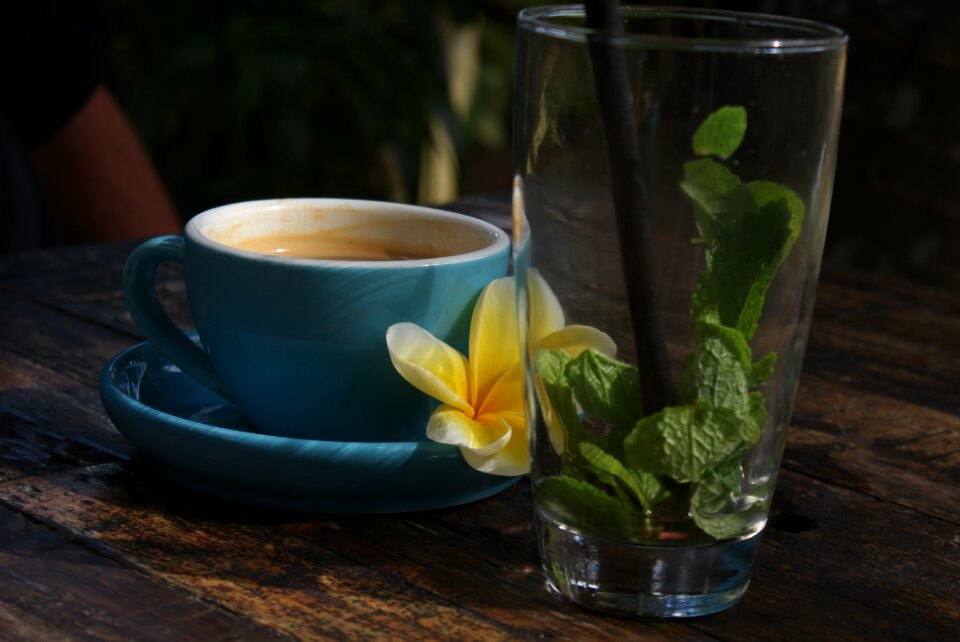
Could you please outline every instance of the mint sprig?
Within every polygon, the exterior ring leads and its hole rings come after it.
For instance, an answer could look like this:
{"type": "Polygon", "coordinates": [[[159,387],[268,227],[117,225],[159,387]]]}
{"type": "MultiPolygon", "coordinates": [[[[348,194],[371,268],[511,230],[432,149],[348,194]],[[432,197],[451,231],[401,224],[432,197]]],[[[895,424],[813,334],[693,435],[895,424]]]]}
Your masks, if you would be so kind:
{"type": "Polygon", "coordinates": [[[629,467],[618,459],[595,444],[583,442],[579,445],[581,454],[592,473],[602,481],[611,486],[622,488],[629,492],[630,496],[640,504],[644,510],[651,510],[660,501],[666,498],[668,492],[660,482],[657,476],[634,467],[629,467]]]}
{"type": "Polygon", "coordinates": [[[680,483],[701,481],[706,474],[735,454],[740,454],[759,439],[760,429],[749,415],[720,407],[712,407],[706,404],[692,404],[684,406],[669,407],[658,413],[639,420],[635,428],[625,440],[624,447],[627,461],[639,470],[671,478],[680,483]]]}
{"type": "Polygon", "coordinates": [[[642,396],[637,368],[611,358],[593,350],[587,350],[567,365],[565,371],[568,382],[575,382],[577,401],[586,415],[608,424],[614,429],[630,428],[643,413],[642,396]]]}
{"type": "Polygon", "coordinates": [[[726,166],[709,157],[726,159],[736,153],[746,135],[747,113],[742,106],[723,106],[708,116],[697,129],[692,140],[693,153],[703,157],[686,162],[680,188],[690,198],[699,236],[694,242],[704,247],[705,267],[693,291],[690,313],[694,344],[680,375],[677,404],[648,415],[644,410],[638,368],[588,349],[574,359],[561,350],[540,350],[535,365],[556,429],[562,433],[562,474],[540,478],[535,488],[539,503],[565,521],[586,531],[635,542],[657,537],[662,515],[675,524],[679,513],[688,515],[697,528],[682,537],[696,537],[698,532],[716,539],[736,538],[748,528],[755,513],[766,510],[767,501],[746,493],[741,461],[760,438],[768,419],[762,388],[774,372],[777,359],[774,352],[755,360],[750,344],[761,318],[768,288],[799,235],[805,211],[803,201],[789,188],[769,181],[744,182],[726,166]]]}

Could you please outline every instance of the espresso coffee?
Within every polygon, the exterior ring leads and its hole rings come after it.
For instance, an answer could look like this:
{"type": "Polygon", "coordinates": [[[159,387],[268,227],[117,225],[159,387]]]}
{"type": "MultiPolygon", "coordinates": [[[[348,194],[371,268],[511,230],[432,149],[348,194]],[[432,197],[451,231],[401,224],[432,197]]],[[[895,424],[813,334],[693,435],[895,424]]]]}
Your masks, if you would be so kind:
{"type": "Polygon", "coordinates": [[[429,247],[419,247],[409,242],[401,242],[396,240],[364,239],[349,238],[328,231],[309,234],[293,234],[262,236],[249,238],[230,244],[239,249],[286,257],[328,260],[363,261],[382,261],[419,260],[439,257],[444,255],[429,247]]]}

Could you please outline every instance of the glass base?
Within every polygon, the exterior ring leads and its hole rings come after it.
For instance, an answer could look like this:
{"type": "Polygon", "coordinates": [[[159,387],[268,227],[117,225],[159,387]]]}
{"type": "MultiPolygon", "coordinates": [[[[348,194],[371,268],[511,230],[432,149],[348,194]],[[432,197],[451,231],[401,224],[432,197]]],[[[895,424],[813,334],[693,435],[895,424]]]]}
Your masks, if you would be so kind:
{"type": "Polygon", "coordinates": [[[703,616],[723,610],[736,604],[745,593],[762,532],[744,538],[696,546],[652,546],[631,544],[588,536],[538,513],[537,525],[541,558],[549,588],[577,604],[590,609],[618,615],[678,618],[703,616]]]}

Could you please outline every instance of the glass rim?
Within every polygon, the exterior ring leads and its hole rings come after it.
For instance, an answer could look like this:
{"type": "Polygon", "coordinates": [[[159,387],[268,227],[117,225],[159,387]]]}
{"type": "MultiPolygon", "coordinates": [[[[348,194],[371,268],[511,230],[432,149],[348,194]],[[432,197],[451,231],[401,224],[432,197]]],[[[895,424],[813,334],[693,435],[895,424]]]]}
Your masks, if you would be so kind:
{"type": "Polygon", "coordinates": [[[518,27],[541,34],[578,42],[600,40],[628,47],[710,51],[747,52],[772,54],[783,53],[804,53],[844,49],[848,40],[847,32],[837,27],[812,20],[767,14],[709,9],[629,5],[621,5],[621,11],[628,17],[674,18],[732,24],[736,23],[784,29],[783,37],[741,39],[733,38],[695,37],[651,34],[633,34],[629,33],[614,35],[608,32],[583,26],[566,25],[556,22],[556,18],[585,16],[585,5],[548,5],[522,9],[518,14],[518,27]]]}

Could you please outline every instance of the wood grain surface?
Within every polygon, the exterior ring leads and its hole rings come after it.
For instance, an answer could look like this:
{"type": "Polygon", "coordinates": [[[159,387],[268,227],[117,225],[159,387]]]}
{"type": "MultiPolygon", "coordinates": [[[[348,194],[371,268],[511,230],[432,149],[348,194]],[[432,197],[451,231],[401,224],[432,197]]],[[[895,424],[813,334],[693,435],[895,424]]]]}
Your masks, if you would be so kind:
{"type": "MultiPolygon", "coordinates": [[[[606,618],[567,604],[545,591],[534,539],[529,485],[525,481],[497,496],[471,505],[421,513],[379,516],[312,515],[249,507],[201,495],[165,479],[117,432],[102,409],[96,386],[100,368],[115,353],[141,340],[123,305],[119,275],[130,244],[29,253],[0,258],[0,571],[0,639],[7,640],[535,640],[955,640],[960,625],[960,296],[861,273],[824,274],[774,506],[748,593],[739,605],[718,615],[683,622],[606,618]]],[[[160,293],[172,316],[185,328],[190,320],[179,272],[171,268],[160,273],[160,293]]],[[[459,203],[457,208],[509,225],[502,196],[459,203]]]]}

